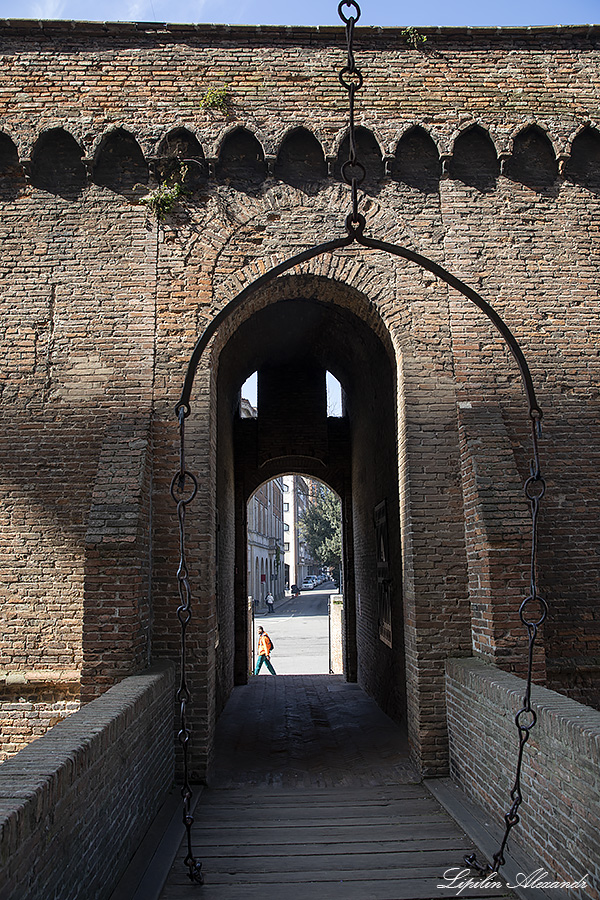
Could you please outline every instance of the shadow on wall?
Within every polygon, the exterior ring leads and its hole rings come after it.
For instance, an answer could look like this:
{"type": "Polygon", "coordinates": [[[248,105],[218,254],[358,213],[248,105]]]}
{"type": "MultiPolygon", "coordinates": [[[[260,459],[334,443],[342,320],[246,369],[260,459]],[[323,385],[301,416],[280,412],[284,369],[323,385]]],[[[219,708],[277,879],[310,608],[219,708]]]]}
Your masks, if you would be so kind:
{"type": "MultiPolygon", "coordinates": [[[[183,173],[183,186],[190,196],[201,194],[209,179],[247,193],[256,193],[269,178],[286,183],[310,195],[316,193],[333,180],[342,180],[342,165],[348,157],[349,136],[342,138],[336,158],[328,160],[318,139],[306,128],[294,128],[283,137],[275,160],[267,159],[263,147],[251,130],[239,125],[225,136],[216,159],[207,159],[196,136],[181,126],[170,131],[158,144],[158,157],[146,159],[135,136],[124,128],[113,129],[102,138],[93,159],[85,159],[83,148],[68,131],[58,127],[41,133],[33,146],[30,160],[20,160],[16,146],[8,134],[0,132],[0,199],[12,200],[25,190],[27,180],[37,188],[72,201],[79,197],[91,181],[133,201],[146,195],[153,183],[165,183],[183,173]]],[[[597,194],[600,188],[600,132],[591,126],[585,126],[574,139],[562,173],[551,140],[541,127],[529,124],[514,137],[510,154],[500,157],[488,132],[475,123],[457,135],[451,153],[442,160],[437,146],[425,127],[413,125],[399,138],[393,156],[385,157],[374,133],[363,127],[356,128],[358,159],[367,171],[362,188],[373,195],[390,179],[423,193],[437,192],[441,178],[449,177],[484,193],[494,190],[500,174],[539,193],[557,192],[561,176],[597,194]]]]}

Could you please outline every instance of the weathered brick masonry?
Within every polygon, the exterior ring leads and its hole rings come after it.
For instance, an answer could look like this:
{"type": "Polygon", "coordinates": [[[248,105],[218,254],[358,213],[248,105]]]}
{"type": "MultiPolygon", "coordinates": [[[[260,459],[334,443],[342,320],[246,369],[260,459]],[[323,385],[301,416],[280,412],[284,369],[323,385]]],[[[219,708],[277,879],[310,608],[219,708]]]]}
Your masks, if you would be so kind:
{"type": "Polygon", "coordinates": [[[170,717],[174,687],[173,666],[161,662],[142,674],[125,679],[2,765],[0,772],[0,802],[2,825],[0,832],[0,895],[8,900],[45,900],[48,896],[82,898],[95,897],[99,900],[109,897],[173,783],[174,757],[170,717]]]}
{"type": "MultiPolygon", "coordinates": [[[[544,881],[560,880],[573,884],[584,878],[585,885],[568,891],[567,896],[585,900],[596,900],[600,895],[600,856],[598,852],[598,830],[600,823],[599,783],[600,713],[539,686],[533,686],[532,706],[537,718],[525,756],[521,782],[525,800],[519,812],[520,823],[510,836],[551,873],[544,881]]],[[[507,797],[514,784],[514,714],[521,708],[524,686],[523,680],[477,660],[454,660],[447,663],[448,722],[453,776],[465,791],[500,822],[508,809],[507,797]]]]}
{"type": "MultiPolygon", "coordinates": [[[[266,268],[306,247],[342,233],[349,194],[338,178],[347,132],[346,99],[335,74],[345,62],[342,30],[15,22],[0,23],[0,258],[2,317],[2,672],[5,682],[27,679],[23,699],[32,703],[32,673],[48,672],[57,703],[66,674],[85,700],[153,658],[178,656],[175,586],[179,533],[168,486],[177,465],[177,433],[173,410],[195,340],[213,316],[266,268]],[[159,225],[140,202],[173,154],[200,160],[188,166],[189,196],[159,225]],[[228,84],[228,113],[201,108],[205,91],[228,84]]],[[[345,607],[358,678],[394,716],[406,715],[411,743],[426,773],[448,769],[443,663],[446,656],[480,654],[504,669],[522,672],[523,635],[514,609],[527,589],[527,513],[520,490],[531,456],[526,409],[516,366],[492,326],[468,301],[410,263],[355,248],[314,260],[261,293],[226,322],[200,366],[188,425],[188,467],[200,475],[200,492],[187,517],[195,609],[189,636],[195,723],[194,772],[201,778],[210,752],[213,721],[245,659],[238,653],[242,585],[233,570],[241,506],[231,425],[234,394],[259,356],[245,349],[219,380],[219,361],[237,330],[257,316],[281,300],[298,301],[330,337],[331,363],[325,341],[314,350],[316,363],[338,368],[348,400],[352,475],[344,497],[347,533],[353,532],[345,607]],[[392,559],[392,647],[379,640],[373,508],[386,500],[392,559]],[[377,348],[377,366],[363,365],[368,347],[377,348]]],[[[536,665],[539,680],[584,702],[599,705],[600,632],[597,608],[600,538],[599,494],[598,214],[600,210],[600,31],[593,27],[548,29],[428,29],[425,53],[410,46],[399,29],[358,29],[356,50],[366,79],[358,100],[359,148],[369,168],[363,209],[370,235],[411,247],[442,264],[489,299],[519,340],[531,367],[545,417],[541,459],[549,482],[540,537],[540,579],[552,610],[536,665]]]]}

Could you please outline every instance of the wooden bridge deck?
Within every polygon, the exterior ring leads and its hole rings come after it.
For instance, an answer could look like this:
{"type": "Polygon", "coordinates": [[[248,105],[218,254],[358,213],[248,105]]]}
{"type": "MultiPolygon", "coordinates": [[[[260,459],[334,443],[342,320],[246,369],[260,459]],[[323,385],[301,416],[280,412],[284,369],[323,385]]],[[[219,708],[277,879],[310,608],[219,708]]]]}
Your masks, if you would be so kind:
{"type": "MultiPolygon", "coordinates": [[[[219,724],[216,756],[208,787],[203,791],[196,809],[193,837],[194,852],[203,863],[204,887],[191,885],[184,865],[185,847],[180,848],[161,895],[161,900],[264,900],[378,900],[430,900],[457,895],[458,890],[438,888],[448,870],[463,868],[462,857],[476,848],[417,777],[410,764],[404,734],[356,685],[346,684],[340,676],[258,676],[245,687],[236,688],[219,724]]],[[[460,897],[513,897],[507,889],[463,890],[460,897]]]]}

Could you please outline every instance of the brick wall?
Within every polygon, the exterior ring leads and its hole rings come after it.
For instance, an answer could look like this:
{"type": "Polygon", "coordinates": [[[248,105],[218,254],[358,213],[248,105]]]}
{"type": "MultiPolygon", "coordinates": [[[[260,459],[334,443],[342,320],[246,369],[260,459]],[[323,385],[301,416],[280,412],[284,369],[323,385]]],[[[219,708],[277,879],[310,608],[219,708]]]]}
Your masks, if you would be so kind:
{"type": "MultiPolygon", "coordinates": [[[[598,835],[600,827],[600,713],[545,688],[533,686],[532,707],[538,717],[525,749],[522,773],[523,802],[519,810],[520,821],[511,833],[511,840],[516,842],[548,871],[551,880],[579,882],[585,875],[588,887],[568,893],[579,900],[596,900],[600,895],[600,859],[598,855],[598,835]]],[[[514,715],[522,707],[525,685],[523,680],[480,660],[449,659],[447,663],[447,700],[451,771],[453,776],[470,797],[491,813],[503,828],[503,816],[511,807],[510,792],[514,783],[518,746],[514,715]]]]}
{"type": "MultiPolygon", "coordinates": [[[[179,655],[175,575],[179,561],[178,530],[168,486],[177,467],[177,428],[173,412],[191,351],[201,331],[244,286],[291,253],[341,233],[349,195],[336,176],[347,126],[346,99],[334,72],[345,63],[342,29],[282,29],[1,22],[0,32],[0,205],[3,410],[1,492],[2,671],[11,675],[34,670],[87,670],[94,689],[139,668],[148,651],[162,658],[179,655]],[[204,160],[183,203],[158,226],[138,200],[155,185],[154,162],[178,144],[204,160]],[[138,427],[149,448],[119,507],[117,457],[138,427]],[[117,480],[107,486],[116,518],[90,541],[106,472],[117,480]],[[228,82],[228,113],[208,112],[199,104],[205,90],[228,82]],[[121,516],[136,522],[134,540],[118,538],[121,516]]],[[[488,298],[514,331],[530,363],[545,417],[541,460],[549,481],[540,532],[540,583],[552,606],[543,637],[547,683],[597,706],[600,633],[595,605],[600,567],[598,296],[599,134],[587,126],[599,120],[600,53],[597,27],[546,29],[427,29],[426,53],[413,49],[398,29],[357,30],[356,56],[366,78],[356,106],[362,145],[373,164],[361,204],[370,234],[417,249],[442,264],[488,298]]],[[[530,455],[528,427],[517,369],[488,320],[463,298],[408,262],[355,248],[309,262],[226,321],[198,372],[189,427],[188,463],[202,486],[188,518],[195,615],[189,632],[196,724],[197,777],[205,773],[215,715],[233,683],[234,599],[245,604],[234,561],[231,447],[218,445],[217,376],[222,348],[243,319],[281,298],[310,298],[332,310],[349,309],[388,347],[396,394],[386,439],[397,450],[402,598],[394,612],[404,635],[408,718],[413,746],[440,771],[446,763],[441,663],[450,652],[471,652],[470,611],[476,612],[475,649],[515,669],[517,649],[501,598],[520,594],[522,546],[482,544],[475,517],[493,501],[506,509],[510,541],[521,529],[522,483],[530,455]],[[483,408],[492,399],[499,413],[487,442],[460,411],[483,408]],[[502,493],[471,491],[473,466],[481,473],[511,470],[502,493]]],[[[378,693],[390,668],[386,648],[374,642],[371,511],[387,477],[348,509],[358,525],[351,580],[365,599],[365,620],[359,623],[364,683],[378,693]]]]}
{"type": "Polygon", "coordinates": [[[173,705],[173,670],[168,664],[159,664],[139,675],[127,678],[12,757],[0,768],[0,894],[7,900],[46,900],[51,896],[102,900],[109,897],[164,799],[173,779],[172,709],[173,705]]]}
{"type": "Polygon", "coordinates": [[[70,672],[42,671],[18,672],[0,678],[0,763],[15,754],[29,743],[43,735],[50,728],[80,708],[80,674],[77,670],[70,672]]]}

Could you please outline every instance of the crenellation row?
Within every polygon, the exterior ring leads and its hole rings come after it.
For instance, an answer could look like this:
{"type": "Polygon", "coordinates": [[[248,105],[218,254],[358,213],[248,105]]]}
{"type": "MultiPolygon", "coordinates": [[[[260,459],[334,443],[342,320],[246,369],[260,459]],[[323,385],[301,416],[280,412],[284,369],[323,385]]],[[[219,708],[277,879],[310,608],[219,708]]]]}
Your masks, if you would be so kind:
{"type": "Polygon", "coordinates": [[[473,124],[457,136],[449,152],[440,149],[424,126],[414,125],[399,138],[393,155],[385,155],[373,132],[363,126],[356,129],[357,165],[349,164],[349,135],[341,139],[336,156],[328,156],[316,136],[304,126],[293,129],[284,136],[274,157],[266,153],[263,145],[250,129],[239,125],[224,136],[216,157],[207,157],[197,137],[185,127],[174,127],[158,144],[156,157],[145,156],[134,134],[120,126],[104,134],[92,158],[86,158],[83,148],[68,130],[58,127],[43,132],[33,145],[30,159],[21,159],[10,135],[0,131],[0,197],[7,200],[18,196],[27,184],[70,199],[78,197],[91,182],[132,198],[142,198],[154,185],[181,182],[189,193],[201,192],[210,179],[244,191],[256,191],[270,177],[313,194],[330,179],[341,180],[356,178],[367,192],[375,193],[386,179],[401,182],[427,194],[438,190],[440,179],[451,178],[486,192],[494,189],[499,174],[539,191],[550,189],[560,176],[598,193],[600,186],[600,132],[590,124],[584,125],[572,141],[569,155],[557,155],[548,134],[538,125],[528,124],[514,137],[510,152],[498,152],[490,135],[480,124],[473,124]]]}

